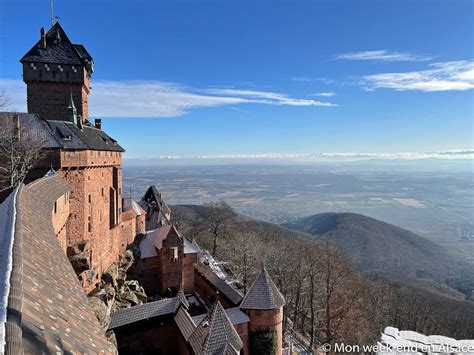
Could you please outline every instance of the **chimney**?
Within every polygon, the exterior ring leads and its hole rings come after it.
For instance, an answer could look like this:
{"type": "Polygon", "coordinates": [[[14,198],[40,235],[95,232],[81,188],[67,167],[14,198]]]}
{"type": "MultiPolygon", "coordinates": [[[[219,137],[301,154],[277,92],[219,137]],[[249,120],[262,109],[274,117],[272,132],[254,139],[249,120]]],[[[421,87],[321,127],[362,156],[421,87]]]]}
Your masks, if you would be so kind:
{"type": "Polygon", "coordinates": [[[15,139],[18,142],[20,139],[20,126],[19,115],[18,113],[14,113],[13,116],[13,131],[15,139]]]}
{"type": "Polygon", "coordinates": [[[101,119],[97,118],[95,120],[95,128],[100,129],[101,129],[101,119]]]}
{"type": "Polygon", "coordinates": [[[82,132],[83,128],[83,117],[80,115],[78,115],[77,118],[77,125],[78,127],[82,132]]]}
{"type": "Polygon", "coordinates": [[[45,31],[43,27],[41,27],[40,32],[40,42],[39,47],[43,49],[47,48],[46,47],[46,42],[45,31]]]}

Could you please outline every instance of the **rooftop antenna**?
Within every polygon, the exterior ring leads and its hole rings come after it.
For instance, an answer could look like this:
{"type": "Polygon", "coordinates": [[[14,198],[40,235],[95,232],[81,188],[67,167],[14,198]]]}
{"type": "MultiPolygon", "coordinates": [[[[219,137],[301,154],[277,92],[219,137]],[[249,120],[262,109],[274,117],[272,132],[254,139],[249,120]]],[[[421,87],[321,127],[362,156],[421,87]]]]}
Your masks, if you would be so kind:
{"type": "Polygon", "coordinates": [[[51,22],[51,26],[52,26],[61,18],[59,17],[54,15],[54,0],[50,0],[51,22]]]}

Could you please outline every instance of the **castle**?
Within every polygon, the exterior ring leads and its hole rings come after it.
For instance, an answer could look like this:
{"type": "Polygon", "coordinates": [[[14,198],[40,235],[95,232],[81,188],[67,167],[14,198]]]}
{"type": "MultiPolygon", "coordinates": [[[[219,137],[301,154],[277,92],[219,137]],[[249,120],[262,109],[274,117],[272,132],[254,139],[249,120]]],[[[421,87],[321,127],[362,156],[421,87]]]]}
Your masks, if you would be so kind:
{"type": "Polygon", "coordinates": [[[0,121],[13,120],[15,126],[28,128],[40,137],[44,156],[29,173],[25,182],[16,188],[0,206],[0,230],[5,237],[2,241],[2,270],[6,270],[0,279],[2,297],[0,343],[5,354],[45,352],[122,353],[193,354],[257,354],[264,341],[274,340],[273,352],[281,355],[283,346],[283,308],[285,301],[264,267],[245,296],[227,282],[211,257],[192,240],[183,237],[173,223],[172,212],[154,186],[150,187],[139,202],[122,196],[122,147],[102,130],[101,119],[96,119],[93,124],[89,119],[88,98],[94,61],[83,45],[72,43],[58,22],[47,31],[41,28],[39,41],[21,59],[24,81],[27,87],[27,113],[0,113],[0,121]],[[108,277],[123,253],[135,246],[136,256],[131,269],[141,282],[148,297],[129,308],[116,309],[113,298],[106,300],[110,319],[106,324],[98,322],[86,294],[103,294],[105,287],[117,289],[121,285],[108,277]],[[116,348],[107,340],[106,330],[116,338],[116,348]]]}

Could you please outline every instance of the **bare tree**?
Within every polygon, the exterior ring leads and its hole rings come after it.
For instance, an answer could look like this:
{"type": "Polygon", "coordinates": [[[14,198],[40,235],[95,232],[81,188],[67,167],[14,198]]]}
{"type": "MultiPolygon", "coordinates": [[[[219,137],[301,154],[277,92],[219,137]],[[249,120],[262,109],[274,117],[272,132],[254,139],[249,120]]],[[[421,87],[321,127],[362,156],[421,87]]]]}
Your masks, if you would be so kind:
{"type": "Polygon", "coordinates": [[[219,242],[219,239],[223,238],[228,232],[231,222],[231,217],[235,215],[231,207],[223,201],[216,202],[212,202],[204,204],[205,210],[203,218],[207,221],[207,231],[211,234],[212,240],[212,255],[216,254],[219,242]]]}
{"type": "Polygon", "coordinates": [[[28,173],[44,156],[43,148],[43,142],[38,133],[31,127],[21,126],[18,113],[10,113],[4,115],[0,122],[0,191],[4,191],[12,188],[23,182],[28,173]]]}
{"type": "Polygon", "coordinates": [[[0,110],[2,110],[6,109],[9,104],[9,97],[6,95],[5,90],[1,90],[0,95],[0,110]]]}

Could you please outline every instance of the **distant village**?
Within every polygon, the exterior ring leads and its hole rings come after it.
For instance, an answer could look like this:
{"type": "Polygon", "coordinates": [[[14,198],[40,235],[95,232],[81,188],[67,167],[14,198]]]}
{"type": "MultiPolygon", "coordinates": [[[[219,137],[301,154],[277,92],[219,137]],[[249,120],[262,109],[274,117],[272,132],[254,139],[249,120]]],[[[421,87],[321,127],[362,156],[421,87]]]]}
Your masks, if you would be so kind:
{"type": "Polygon", "coordinates": [[[173,214],[155,186],[151,186],[138,202],[122,195],[122,156],[125,150],[117,141],[104,132],[100,118],[92,122],[89,117],[88,102],[94,65],[93,59],[84,46],[72,43],[57,21],[48,31],[41,29],[38,42],[20,59],[23,69],[23,79],[26,84],[28,113],[0,112],[2,133],[10,134],[14,143],[37,147],[36,161],[21,179],[22,183],[3,192],[0,227],[9,238],[3,241],[3,249],[11,263],[5,266],[1,286],[8,299],[4,304],[2,341],[5,354],[34,353],[92,353],[217,354],[282,353],[284,346],[282,325],[285,300],[263,266],[260,273],[244,295],[232,283],[232,278],[218,264],[210,253],[202,249],[194,240],[183,237],[173,222],[173,214]]]}

